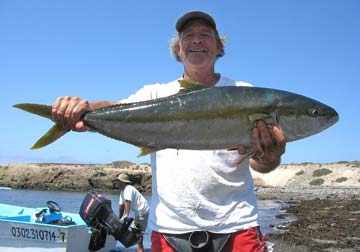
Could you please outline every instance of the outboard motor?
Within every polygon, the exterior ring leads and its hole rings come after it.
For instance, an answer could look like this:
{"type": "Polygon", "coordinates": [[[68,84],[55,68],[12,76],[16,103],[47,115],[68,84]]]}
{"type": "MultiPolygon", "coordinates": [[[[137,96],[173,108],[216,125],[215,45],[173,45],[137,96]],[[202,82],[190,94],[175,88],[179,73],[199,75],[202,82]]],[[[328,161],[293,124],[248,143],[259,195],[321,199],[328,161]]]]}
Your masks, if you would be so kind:
{"type": "Polygon", "coordinates": [[[105,246],[107,233],[115,237],[114,238],[122,243],[126,247],[134,246],[139,241],[143,234],[141,230],[132,225],[133,218],[125,218],[124,220],[120,220],[114,213],[111,207],[111,201],[102,195],[94,192],[88,192],[86,195],[81,205],[79,213],[81,217],[91,229],[92,234],[89,246],[89,251],[96,251],[105,246]]]}

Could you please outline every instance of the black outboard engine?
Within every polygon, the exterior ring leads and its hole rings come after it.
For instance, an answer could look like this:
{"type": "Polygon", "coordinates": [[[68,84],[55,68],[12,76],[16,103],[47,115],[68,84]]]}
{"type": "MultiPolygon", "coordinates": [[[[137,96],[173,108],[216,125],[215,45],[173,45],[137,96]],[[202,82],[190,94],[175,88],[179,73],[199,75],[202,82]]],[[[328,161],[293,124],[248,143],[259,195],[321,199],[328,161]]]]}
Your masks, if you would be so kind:
{"type": "Polygon", "coordinates": [[[139,241],[143,234],[143,232],[132,225],[133,218],[127,218],[124,220],[120,220],[113,212],[111,205],[111,201],[102,195],[90,191],[85,197],[81,205],[79,213],[81,217],[92,230],[92,234],[89,246],[89,251],[96,251],[105,246],[106,238],[107,234],[114,236],[116,240],[120,241],[126,248],[134,245],[139,241]]]}

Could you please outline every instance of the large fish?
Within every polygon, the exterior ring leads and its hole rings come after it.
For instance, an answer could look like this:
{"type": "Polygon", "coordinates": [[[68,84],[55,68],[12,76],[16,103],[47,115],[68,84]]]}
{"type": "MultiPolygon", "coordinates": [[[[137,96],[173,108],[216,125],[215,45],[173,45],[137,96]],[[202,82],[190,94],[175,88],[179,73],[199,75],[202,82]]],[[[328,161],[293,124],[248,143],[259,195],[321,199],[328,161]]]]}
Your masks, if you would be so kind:
{"type": "MultiPolygon", "coordinates": [[[[227,149],[235,148],[240,145],[251,147],[251,139],[252,131],[258,120],[263,120],[268,123],[278,126],[286,136],[286,141],[290,142],[311,136],[324,130],[338,121],[338,114],[333,108],[310,98],[297,94],[275,89],[252,87],[237,87],[233,86],[204,88],[198,84],[192,84],[185,81],[180,81],[184,88],[182,92],[168,97],[141,102],[121,104],[87,112],[82,119],[86,126],[99,133],[112,138],[129,143],[142,148],[141,156],[165,148],[200,150],[227,149]]],[[[40,148],[55,141],[67,132],[56,123],[45,135],[36,142],[32,149],[40,148]]],[[[52,120],[51,106],[35,104],[24,103],[13,106],[52,120]]]]}

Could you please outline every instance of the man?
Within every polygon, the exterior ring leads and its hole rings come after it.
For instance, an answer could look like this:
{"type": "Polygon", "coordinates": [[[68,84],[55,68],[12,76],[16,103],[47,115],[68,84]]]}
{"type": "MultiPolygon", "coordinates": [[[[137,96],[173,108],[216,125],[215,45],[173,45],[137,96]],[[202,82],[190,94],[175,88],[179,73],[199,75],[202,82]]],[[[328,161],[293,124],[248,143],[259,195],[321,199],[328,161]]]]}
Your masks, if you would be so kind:
{"type": "MultiPolygon", "coordinates": [[[[279,165],[281,156],[285,151],[286,140],[279,128],[259,121],[253,131],[253,148],[257,153],[251,159],[240,164],[236,161],[247,151],[242,145],[236,150],[218,150],[200,151],[165,149],[151,155],[152,171],[152,199],[149,223],[152,234],[152,252],[188,251],[192,249],[206,251],[247,252],[268,251],[259,227],[255,193],[249,167],[259,172],[265,173],[273,170],[279,165]]],[[[215,72],[215,63],[218,58],[224,55],[224,44],[218,33],[215,21],[210,15],[199,11],[192,11],[180,17],[176,24],[178,36],[172,43],[173,54],[184,66],[183,79],[201,83],[210,86],[246,85],[245,83],[237,82],[223,76],[215,72]]],[[[59,97],[53,105],[53,117],[66,128],[77,131],[85,131],[86,127],[80,119],[82,114],[90,109],[106,106],[112,103],[102,101],[90,104],[85,100],[75,97],[59,97]]],[[[175,94],[181,89],[177,79],[176,80],[165,84],[156,84],[146,86],[122,102],[133,102],[164,97],[175,94]]]]}
{"type": "MultiPolygon", "coordinates": [[[[149,213],[150,208],[145,198],[136,188],[132,186],[128,174],[121,174],[114,180],[118,182],[118,186],[121,192],[119,198],[119,217],[122,219],[129,217],[131,209],[135,213],[135,217],[134,219],[135,225],[143,231],[146,230],[149,213]]],[[[143,252],[144,250],[143,241],[142,237],[138,243],[138,252],[143,252]]]]}

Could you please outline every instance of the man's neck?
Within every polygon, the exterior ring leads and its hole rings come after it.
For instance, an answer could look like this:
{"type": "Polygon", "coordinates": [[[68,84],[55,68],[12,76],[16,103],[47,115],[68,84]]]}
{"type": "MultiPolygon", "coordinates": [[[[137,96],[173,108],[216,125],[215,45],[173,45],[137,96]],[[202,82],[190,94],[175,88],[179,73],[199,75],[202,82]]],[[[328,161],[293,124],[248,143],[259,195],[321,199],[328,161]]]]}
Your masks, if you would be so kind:
{"type": "Polygon", "coordinates": [[[195,72],[197,71],[190,72],[185,70],[183,77],[186,81],[187,80],[198,82],[207,85],[211,86],[215,85],[218,81],[220,77],[220,75],[215,73],[214,71],[208,72],[195,72]]]}

